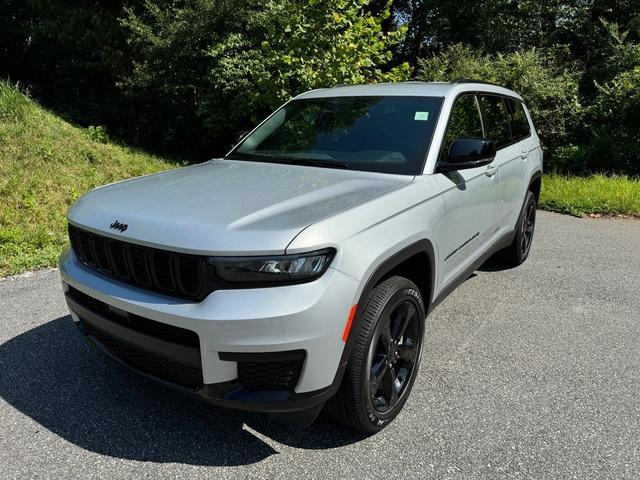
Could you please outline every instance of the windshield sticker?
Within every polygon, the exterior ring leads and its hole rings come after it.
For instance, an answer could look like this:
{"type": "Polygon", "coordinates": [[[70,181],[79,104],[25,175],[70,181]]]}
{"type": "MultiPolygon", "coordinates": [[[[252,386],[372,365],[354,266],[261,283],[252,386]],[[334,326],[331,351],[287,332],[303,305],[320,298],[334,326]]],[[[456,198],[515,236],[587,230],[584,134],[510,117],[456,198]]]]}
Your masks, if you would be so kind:
{"type": "Polygon", "coordinates": [[[419,111],[415,112],[414,120],[423,121],[427,121],[429,117],[429,112],[424,112],[419,111]]]}

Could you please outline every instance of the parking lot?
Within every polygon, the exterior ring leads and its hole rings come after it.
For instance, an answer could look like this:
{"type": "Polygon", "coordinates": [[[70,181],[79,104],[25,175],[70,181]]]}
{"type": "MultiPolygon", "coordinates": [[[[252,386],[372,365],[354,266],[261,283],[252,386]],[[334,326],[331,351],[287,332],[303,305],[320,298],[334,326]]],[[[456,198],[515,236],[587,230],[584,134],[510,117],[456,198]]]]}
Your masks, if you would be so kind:
{"type": "Polygon", "coordinates": [[[416,385],[401,416],[382,433],[369,437],[351,431],[322,416],[313,427],[299,431],[273,424],[263,416],[216,409],[170,391],[123,369],[87,345],[73,327],[62,296],[57,271],[49,270],[0,281],[0,478],[368,478],[639,478],[640,470],[640,220],[579,219],[540,211],[531,257],[521,268],[499,271],[487,266],[467,280],[427,319],[425,348],[416,385]]]}

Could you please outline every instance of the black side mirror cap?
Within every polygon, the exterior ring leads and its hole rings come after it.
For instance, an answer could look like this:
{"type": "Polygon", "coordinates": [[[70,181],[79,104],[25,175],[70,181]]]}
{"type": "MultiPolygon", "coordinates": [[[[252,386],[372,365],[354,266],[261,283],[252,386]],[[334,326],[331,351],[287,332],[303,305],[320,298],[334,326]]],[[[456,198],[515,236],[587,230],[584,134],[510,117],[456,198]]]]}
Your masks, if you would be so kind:
{"type": "Polygon", "coordinates": [[[484,138],[458,138],[450,146],[446,162],[438,162],[437,167],[437,171],[444,172],[474,168],[491,163],[495,157],[496,153],[495,141],[484,138]]]}

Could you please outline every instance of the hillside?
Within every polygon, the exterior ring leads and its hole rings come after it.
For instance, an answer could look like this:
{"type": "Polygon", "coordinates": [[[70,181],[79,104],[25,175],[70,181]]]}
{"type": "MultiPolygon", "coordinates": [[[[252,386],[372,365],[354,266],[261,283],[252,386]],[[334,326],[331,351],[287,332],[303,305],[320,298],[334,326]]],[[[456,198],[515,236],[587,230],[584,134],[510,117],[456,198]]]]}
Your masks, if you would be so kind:
{"type": "Polygon", "coordinates": [[[54,265],[66,241],[65,213],[70,204],[83,193],[97,186],[130,177],[146,174],[176,166],[176,164],[155,156],[110,142],[102,129],[92,127],[85,129],[74,126],[47,111],[7,82],[0,81],[0,277],[36,268],[54,265]]]}

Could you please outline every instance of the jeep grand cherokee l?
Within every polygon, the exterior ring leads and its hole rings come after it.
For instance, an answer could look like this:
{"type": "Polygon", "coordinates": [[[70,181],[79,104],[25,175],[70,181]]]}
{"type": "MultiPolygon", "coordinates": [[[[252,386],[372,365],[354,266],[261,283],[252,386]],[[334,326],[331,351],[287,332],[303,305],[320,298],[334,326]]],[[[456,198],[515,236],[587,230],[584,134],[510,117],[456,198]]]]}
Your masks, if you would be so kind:
{"type": "Polygon", "coordinates": [[[494,253],[513,267],[525,261],[531,248],[542,169],[542,148],[521,96],[500,86],[468,81],[449,83],[409,83],[338,87],[305,92],[283,105],[245,137],[223,158],[104,186],[85,194],[67,212],[71,247],[61,258],[60,269],[64,291],[73,318],[85,336],[110,356],[138,372],[222,406],[268,413],[309,424],[324,405],[340,420],[367,433],[381,430],[401,411],[416,378],[423,342],[425,316],[462,281],[494,253]]]}

